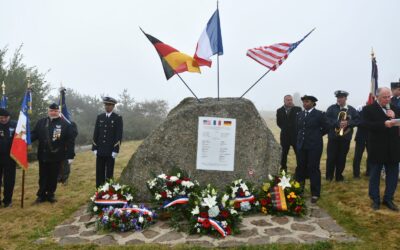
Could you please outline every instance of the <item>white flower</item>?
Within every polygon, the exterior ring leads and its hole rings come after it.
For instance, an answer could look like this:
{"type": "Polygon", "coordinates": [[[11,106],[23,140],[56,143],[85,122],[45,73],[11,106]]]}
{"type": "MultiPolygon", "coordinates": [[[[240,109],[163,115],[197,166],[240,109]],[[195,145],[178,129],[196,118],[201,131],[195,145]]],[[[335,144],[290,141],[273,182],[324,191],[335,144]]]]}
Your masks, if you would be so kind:
{"type": "Polygon", "coordinates": [[[149,211],[151,212],[148,212],[148,214],[151,218],[153,216],[153,212],[149,211]]]}
{"type": "Polygon", "coordinates": [[[245,196],[250,196],[250,192],[249,191],[245,191],[245,196]]]}
{"type": "Polygon", "coordinates": [[[215,196],[206,195],[209,197],[203,198],[202,204],[200,205],[204,206],[208,206],[210,208],[214,207],[217,203],[216,199],[218,198],[215,196]]]}
{"type": "MultiPolygon", "coordinates": [[[[277,186],[281,186],[283,190],[287,187],[291,187],[290,180],[290,178],[288,178],[285,176],[284,175],[281,179],[281,182],[277,184],[279,185],[277,186]]],[[[284,172],[284,171],[285,170],[281,171],[284,172]]]]}
{"type": "Polygon", "coordinates": [[[176,176],[171,176],[170,179],[170,181],[174,182],[180,179],[176,176]]]}
{"type": "Polygon", "coordinates": [[[93,209],[94,212],[97,212],[98,211],[98,207],[96,206],[94,206],[93,209]]]}
{"type": "Polygon", "coordinates": [[[234,209],[230,209],[230,212],[233,216],[233,214],[237,214],[237,211],[234,209]]]}
{"type": "Polygon", "coordinates": [[[269,181],[270,179],[272,182],[273,178],[272,175],[268,174],[269,181]]]}
{"type": "Polygon", "coordinates": [[[179,194],[179,195],[183,195],[181,196],[186,195],[186,192],[185,191],[181,191],[179,194]]]}
{"type": "Polygon", "coordinates": [[[121,189],[121,186],[118,182],[115,186],[114,184],[113,186],[116,192],[117,191],[121,189]]]}
{"type": "Polygon", "coordinates": [[[219,206],[213,206],[215,207],[211,207],[208,211],[208,213],[210,217],[217,217],[219,215],[220,211],[221,210],[217,207],[219,206]]]}
{"type": "Polygon", "coordinates": [[[256,207],[257,206],[259,205],[259,201],[257,201],[254,203],[256,207]]]}
{"type": "Polygon", "coordinates": [[[226,204],[226,203],[229,199],[229,195],[225,194],[224,194],[221,200],[221,202],[224,206],[225,208],[226,204]]]}
{"type": "Polygon", "coordinates": [[[115,194],[110,198],[113,200],[118,200],[118,196],[119,195],[115,194]]]}
{"type": "Polygon", "coordinates": [[[134,197],[130,194],[128,194],[127,196],[126,194],[126,199],[127,201],[131,201],[133,198],[134,197]]]}
{"type": "Polygon", "coordinates": [[[90,198],[92,202],[94,202],[96,197],[96,195],[95,195],[90,198]]]}
{"type": "Polygon", "coordinates": [[[181,174],[179,173],[177,173],[177,177],[180,178],[181,176],[181,174]]]}
{"type": "Polygon", "coordinates": [[[138,208],[138,205],[132,205],[132,208],[138,208]]]}
{"type": "Polygon", "coordinates": [[[141,215],[138,219],[139,223],[143,223],[144,219],[141,215]]]}
{"type": "Polygon", "coordinates": [[[109,183],[107,183],[104,185],[103,186],[101,190],[104,192],[107,192],[109,189],[109,183]]]}
{"type": "Polygon", "coordinates": [[[221,221],[222,226],[225,228],[227,228],[225,227],[229,224],[225,221],[221,221]]]}
{"type": "Polygon", "coordinates": [[[217,192],[214,188],[211,190],[211,194],[214,196],[218,195],[217,194],[217,192]]]}
{"type": "Polygon", "coordinates": [[[193,187],[194,185],[194,183],[190,181],[183,181],[182,180],[181,185],[187,188],[193,187]]]}
{"type": "Polygon", "coordinates": [[[157,193],[155,196],[155,199],[158,200],[162,197],[161,195],[157,193]]]}
{"type": "Polygon", "coordinates": [[[159,176],[158,174],[158,178],[165,179],[166,179],[167,176],[164,174],[160,174],[159,176]]]}
{"type": "Polygon", "coordinates": [[[201,229],[199,228],[197,228],[197,233],[200,233],[201,231],[201,229]]]}
{"type": "Polygon", "coordinates": [[[234,181],[234,185],[238,185],[241,181],[242,183],[242,179],[239,179],[234,181]]]}
{"type": "Polygon", "coordinates": [[[241,183],[240,186],[241,187],[243,191],[247,191],[248,189],[247,185],[245,183],[241,183]]]}
{"type": "Polygon", "coordinates": [[[168,198],[172,198],[172,194],[171,191],[168,190],[166,191],[167,195],[168,198]]]}
{"type": "Polygon", "coordinates": [[[231,197],[234,198],[236,197],[236,192],[238,191],[239,187],[233,187],[232,189],[232,193],[231,197]]]}
{"type": "Polygon", "coordinates": [[[197,205],[191,212],[192,216],[193,215],[199,214],[199,208],[197,205]]]}
{"type": "Polygon", "coordinates": [[[179,192],[179,187],[175,187],[174,190],[174,192],[178,194],[179,192]]]}
{"type": "Polygon", "coordinates": [[[248,201],[240,203],[241,212],[242,211],[247,211],[251,210],[251,206],[249,202],[248,201]]]}
{"type": "Polygon", "coordinates": [[[110,198],[110,195],[108,194],[104,195],[103,194],[102,199],[104,199],[106,200],[110,198]]]}
{"type": "Polygon", "coordinates": [[[283,169],[281,173],[282,173],[282,176],[286,176],[286,173],[283,169]]]}

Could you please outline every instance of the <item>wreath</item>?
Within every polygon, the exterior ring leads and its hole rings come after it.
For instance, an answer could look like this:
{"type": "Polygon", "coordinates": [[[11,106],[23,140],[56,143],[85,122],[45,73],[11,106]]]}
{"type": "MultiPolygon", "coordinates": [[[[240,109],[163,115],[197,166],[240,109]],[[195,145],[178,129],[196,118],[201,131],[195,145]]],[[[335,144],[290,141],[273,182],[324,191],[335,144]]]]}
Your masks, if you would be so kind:
{"type": "Polygon", "coordinates": [[[254,190],[253,186],[250,182],[246,182],[241,179],[239,179],[232,182],[231,185],[227,186],[225,194],[222,197],[221,202],[224,207],[233,206],[236,211],[246,214],[258,212],[260,209],[259,202],[256,198],[254,194],[254,190]]]}

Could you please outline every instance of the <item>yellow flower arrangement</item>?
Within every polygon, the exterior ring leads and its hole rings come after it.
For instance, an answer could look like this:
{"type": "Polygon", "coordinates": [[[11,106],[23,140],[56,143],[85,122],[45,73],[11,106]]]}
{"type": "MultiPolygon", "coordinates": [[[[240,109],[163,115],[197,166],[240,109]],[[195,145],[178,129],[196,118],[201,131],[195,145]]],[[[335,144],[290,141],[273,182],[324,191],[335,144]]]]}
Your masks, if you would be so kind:
{"type": "Polygon", "coordinates": [[[270,183],[264,183],[263,188],[262,186],[263,191],[268,192],[270,187],[270,183]]]}
{"type": "Polygon", "coordinates": [[[267,214],[267,208],[266,207],[262,207],[261,210],[262,213],[267,214]]]}

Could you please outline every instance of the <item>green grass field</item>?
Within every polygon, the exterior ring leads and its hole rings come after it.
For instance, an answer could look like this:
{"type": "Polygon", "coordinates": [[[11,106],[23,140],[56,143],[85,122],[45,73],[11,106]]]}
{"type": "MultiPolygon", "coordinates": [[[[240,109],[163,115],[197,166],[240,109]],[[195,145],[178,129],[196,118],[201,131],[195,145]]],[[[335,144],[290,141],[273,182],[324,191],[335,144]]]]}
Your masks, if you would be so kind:
{"type": "MultiPolygon", "coordinates": [[[[38,245],[32,242],[40,238],[50,236],[54,227],[69,218],[75,211],[86,203],[95,190],[95,156],[90,152],[78,153],[73,165],[69,183],[65,186],[59,185],[56,194],[58,202],[54,204],[47,203],[33,206],[38,186],[38,167],[36,163],[31,164],[26,174],[24,208],[20,209],[21,179],[22,171],[18,169],[12,208],[0,208],[0,248],[7,249],[134,249],[167,249],[167,247],[150,245],[131,247],[107,247],[92,245],[62,247],[50,242],[38,245]]],[[[352,142],[345,171],[346,182],[342,183],[328,183],[323,180],[322,195],[318,204],[329,212],[334,219],[350,233],[359,238],[362,242],[349,244],[330,242],[311,245],[268,245],[261,247],[248,247],[244,246],[240,249],[367,249],[400,249],[400,214],[391,211],[383,207],[378,212],[373,212],[370,208],[370,201],[368,197],[368,180],[365,176],[358,180],[352,180],[352,162],[354,146],[352,142]]],[[[119,176],[121,172],[140,143],[135,141],[123,143],[121,151],[116,161],[115,176],[119,176]]],[[[294,154],[290,150],[289,163],[289,169],[292,174],[295,166],[294,154]]],[[[276,137],[279,132],[272,119],[267,119],[267,123],[272,129],[276,137]]],[[[324,152],[321,162],[321,172],[325,175],[325,164],[326,156],[324,152]]],[[[394,199],[399,203],[400,199],[399,191],[394,199]]],[[[365,174],[365,159],[362,166],[362,174],[365,174]]],[[[381,193],[384,187],[382,182],[381,193]]]]}

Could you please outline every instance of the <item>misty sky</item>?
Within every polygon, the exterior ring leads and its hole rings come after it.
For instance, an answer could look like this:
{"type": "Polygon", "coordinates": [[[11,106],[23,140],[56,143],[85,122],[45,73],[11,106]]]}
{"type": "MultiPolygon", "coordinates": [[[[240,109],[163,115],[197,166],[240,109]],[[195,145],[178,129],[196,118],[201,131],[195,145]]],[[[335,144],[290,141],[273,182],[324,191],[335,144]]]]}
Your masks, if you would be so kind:
{"type": "MultiPolygon", "coordinates": [[[[42,0],[38,1],[0,0],[0,48],[8,47],[10,57],[18,46],[23,43],[24,62],[29,66],[36,65],[41,73],[51,69],[46,78],[55,91],[61,84],[88,95],[106,94],[116,97],[125,87],[137,101],[160,99],[167,100],[171,108],[191,94],[175,75],[167,82],[156,50],[140,31],[139,26],[151,35],[185,53],[193,55],[198,39],[208,20],[216,9],[216,1],[202,0],[145,0],[141,1],[125,0],[108,1],[92,0],[42,0]]],[[[296,49],[278,70],[269,74],[245,97],[252,100],[259,109],[274,110],[282,105],[282,98],[285,94],[297,92],[314,95],[320,99],[318,107],[322,109],[335,102],[333,92],[338,89],[350,91],[349,104],[356,106],[366,101],[370,86],[371,62],[370,51],[374,48],[378,64],[380,86],[389,86],[391,81],[398,81],[400,76],[399,62],[400,58],[400,1],[346,0],[324,1],[319,0],[289,1],[245,0],[220,0],[219,4],[224,51],[224,55],[220,57],[220,85],[221,97],[238,97],[268,69],[246,56],[247,49],[282,42],[295,42],[316,26],[315,31],[296,49]]],[[[202,74],[184,73],[181,75],[199,97],[217,97],[216,56],[212,68],[202,67],[202,74]]]]}

